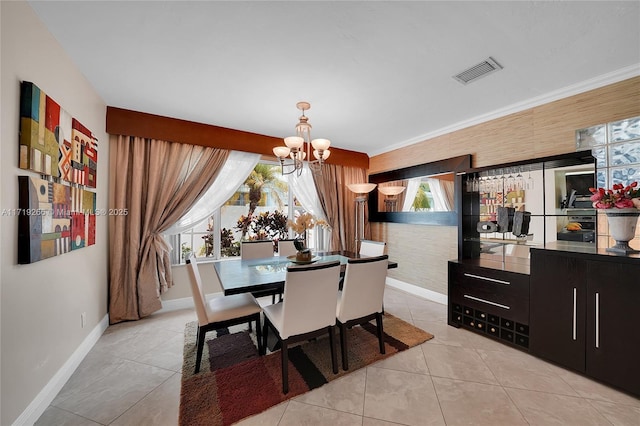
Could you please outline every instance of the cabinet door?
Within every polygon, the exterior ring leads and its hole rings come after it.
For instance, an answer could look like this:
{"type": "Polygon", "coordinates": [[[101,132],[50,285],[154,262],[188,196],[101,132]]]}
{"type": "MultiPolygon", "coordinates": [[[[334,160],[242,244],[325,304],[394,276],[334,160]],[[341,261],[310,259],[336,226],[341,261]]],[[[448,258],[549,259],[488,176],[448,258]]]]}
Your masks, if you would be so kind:
{"type": "Polygon", "coordinates": [[[586,265],[585,261],[562,255],[556,252],[552,255],[538,250],[532,250],[530,290],[530,350],[533,354],[547,359],[569,368],[579,371],[585,371],[585,339],[586,265]]]}
{"type": "Polygon", "coordinates": [[[629,391],[640,396],[640,329],[638,325],[640,306],[640,266],[620,263],[591,261],[589,265],[587,288],[586,370],[588,375],[629,391]]]}

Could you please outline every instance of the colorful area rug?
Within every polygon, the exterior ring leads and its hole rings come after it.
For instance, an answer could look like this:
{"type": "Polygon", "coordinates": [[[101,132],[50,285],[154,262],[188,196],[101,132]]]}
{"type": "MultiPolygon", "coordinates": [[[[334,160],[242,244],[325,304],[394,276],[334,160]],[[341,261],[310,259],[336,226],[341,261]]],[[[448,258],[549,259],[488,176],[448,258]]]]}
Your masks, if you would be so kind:
{"type": "MultiPolygon", "coordinates": [[[[232,333],[225,329],[208,333],[199,374],[194,375],[196,352],[196,322],[186,324],[179,416],[179,424],[183,426],[209,425],[216,426],[229,425],[242,419],[259,413],[281,402],[321,386],[339,377],[431,339],[432,335],[389,314],[385,314],[384,321],[386,354],[380,354],[374,325],[370,324],[353,328],[349,335],[349,372],[342,371],[340,350],[338,345],[339,374],[332,374],[328,337],[322,338],[289,348],[289,391],[287,395],[282,394],[280,352],[276,351],[260,357],[254,341],[255,336],[247,331],[232,333]]],[[[339,345],[337,329],[335,342],[339,345]]]]}

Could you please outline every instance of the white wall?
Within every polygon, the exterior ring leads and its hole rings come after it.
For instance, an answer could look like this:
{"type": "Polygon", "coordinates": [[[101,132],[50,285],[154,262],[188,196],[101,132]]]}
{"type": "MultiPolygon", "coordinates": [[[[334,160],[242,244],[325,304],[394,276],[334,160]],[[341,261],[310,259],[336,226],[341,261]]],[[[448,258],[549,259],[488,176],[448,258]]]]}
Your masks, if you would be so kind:
{"type": "MultiPolygon", "coordinates": [[[[107,312],[108,262],[107,217],[97,217],[96,245],[28,265],[17,265],[17,218],[4,216],[0,218],[0,246],[1,336],[0,400],[2,409],[0,424],[9,426],[23,413],[105,316],[107,312]],[[81,315],[85,311],[87,320],[84,328],[81,327],[81,315]]],[[[99,209],[107,209],[108,189],[108,139],[105,130],[106,106],[49,32],[44,27],[27,2],[2,2],[0,3],[1,31],[1,170],[1,208],[8,209],[18,208],[18,175],[37,175],[18,168],[19,94],[20,81],[32,81],[93,132],[99,140],[97,203],[99,209]]]]}

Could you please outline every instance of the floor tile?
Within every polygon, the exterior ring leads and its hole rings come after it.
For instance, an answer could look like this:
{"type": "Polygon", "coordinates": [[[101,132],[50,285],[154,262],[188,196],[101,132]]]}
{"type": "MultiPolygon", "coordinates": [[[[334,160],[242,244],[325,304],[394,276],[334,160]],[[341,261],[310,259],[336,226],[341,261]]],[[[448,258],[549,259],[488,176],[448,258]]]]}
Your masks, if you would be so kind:
{"type": "Polygon", "coordinates": [[[70,412],[51,406],[49,406],[36,422],[33,426],[53,426],[51,425],[60,426],[100,426],[100,424],[70,412]]]}
{"type": "Polygon", "coordinates": [[[388,369],[428,375],[429,373],[424,354],[419,346],[397,353],[390,357],[376,363],[372,367],[388,369]]]}
{"type": "Polygon", "coordinates": [[[610,423],[585,399],[542,392],[517,389],[507,388],[505,389],[528,423],[532,426],[579,426],[602,425],[610,426],[610,423]]]}
{"type": "Polygon", "coordinates": [[[413,325],[413,317],[411,316],[411,312],[407,306],[403,304],[385,304],[384,309],[385,313],[388,313],[397,317],[413,325]]]}
{"type": "Polygon", "coordinates": [[[597,410],[602,415],[615,426],[636,426],[640,424],[640,407],[635,407],[631,406],[600,401],[589,401],[597,410]]]}
{"type": "Polygon", "coordinates": [[[336,380],[330,382],[320,387],[295,398],[294,400],[308,404],[350,413],[359,415],[363,415],[366,374],[366,369],[362,368],[336,380]]]}
{"type": "MultiPolygon", "coordinates": [[[[602,401],[630,405],[640,409],[640,398],[636,398],[630,395],[598,382],[594,381],[576,373],[558,367],[558,375],[567,383],[581,396],[585,398],[602,401]]],[[[638,423],[640,426],[640,419],[638,423]]]]}
{"type": "Polygon", "coordinates": [[[423,426],[430,425],[445,425],[430,376],[372,367],[368,367],[365,397],[364,416],[409,425],[423,426]]]}
{"type": "Polygon", "coordinates": [[[579,396],[558,374],[555,367],[541,360],[523,352],[516,351],[510,352],[503,352],[478,350],[478,352],[486,364],[493,373],[501,385],[508,387],[546,392],[572,396],[579,396]]]}
{"type": "Polygon", "coordinates": [[[433,334],[435,337],[427,342],[429,344],[442,344],[452,346],[457,346],[469,348],[502,351],[512,351],[516,350],[498,341],[483,336],[462,328],[456,328],[449,325],[445,322],[435,321],[415,320],[414,325],[433,334]]]}
{"type": "Polygon", "coordinates": [[[57,406],[61,404],[66,400],[70,398],[78,399],[77,394],[87,393],[87,389],[94,385],[97,382],[107,377],[125,362],[124,360],[113,356],[107,352],[99,351],[94,347],[84,359],[58,394],[53,400],[52,405],[57,406]]]}
{"type": "Polygon", "coordinates": [[[109,425],[114,426],[127,426],[131,425],[142,426],[172,426],[177,425],[178,421],[180,391],[181,387],[181,375],[176,373],[152,391],[109,425]]]}
{"type": "Polygon", "coordinates": [[[145,353],[135,358],[135,361],[149,365],[177,372],[181,372],[182,368],[182,359],[184,348],[184,334],[180,333],[160,344],[150,349],[145,353]]]}
{"type": "Polygon", "coordinates": [[[280,422],[289,403],[289,400],[274,406],[263,412],[251,417],[242,420],[236,423],[235,426],[277,426],[280,422]]]}
{"type": "MultiPolygon", "coordinates": [[[[446,322],[446,307],[389,287],[385,293],[385,310],[433,334],[436,338],[366,368],[354,372],[313,391],[285,402],[238,423],[242,426],[319,425],[354,425],[373,426],[446,424],[519,425],[524,420],[533,425],[577,425],[602,424],[622,426],[640,426],[640,400],[570,371],[545,362],[524,352],[469,331],[448,326],[446,322]]],[[[87,426],[106,425],[176,425],[179,404],[180,375],[185,324],[196,320],[192,309],[158,312],[143,320],[121,323],[109,327],[38,421],[37,425],[87,426]]],[[[246,329],[246,324],[229,329],[234,332],[246,329]]]]}
{"type": "Polygon", "coordinates": [[[100,423],[108,424],[114,420],[134,405],[141,399],[175,373],[170,371],[126,360],[122,364],[112,371],[110,375],[101,379],[89,386],[82,392],[61,402],[58,407],[72,412],[100,423]]]}
{"type": "Polygon", "coordinates": [[[466,425],[504,425],[515,426],[528,424],[502,387],[498,386],[433,377],[433,381],[439,401],[447,426],[466,425]]]}
{"type": "Polygon", "coordinates": [[[278,426],[322,425],[341,426],[361,426],[362,420],[361,416],[316,406],[306,404],[296,401],[290,401],[278,426]]]}
{"type": "Polygon", "coordinates": [[[414,302],[409,304],[409,308],[412,316],[414,320],[437,321],[441,322],[446,320],[446,306],[442,305],[432,302],[428,302],[418,303],[414,302]]]}
{"type": "Polygon", "coordinates": [[[489,369],[484,363],[478,353],[473,349],[443,345],[434,345],[422,344],[421,347],[425,355],[430,374],[435,377],[440,377],[491,384],[498,384],[497,380],[489,369]]]}
{"type": "Polygon", "coordinates": [[[363,417],[363,421],[362,426],[396,426],[400,424],[398,423],[385,421],[383,420],[366,417],[363,417]]]}

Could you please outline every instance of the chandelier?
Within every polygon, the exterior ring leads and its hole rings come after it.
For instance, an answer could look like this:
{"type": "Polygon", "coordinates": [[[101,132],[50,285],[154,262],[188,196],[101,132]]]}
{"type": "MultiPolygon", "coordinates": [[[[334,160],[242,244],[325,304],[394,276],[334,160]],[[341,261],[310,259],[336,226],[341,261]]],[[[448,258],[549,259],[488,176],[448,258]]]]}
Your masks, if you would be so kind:
{"type": "Polygon", "coordinates": [[[322,174],[322,164],[330,155],[329,147],[331,142],[327,139],[315,139],[311,140],[311,130],[312,126],[308,122],[308,117],[305,116],[305,111],[310,109],[310,103],[306,102],[297,102],[296,107],[303,112],[296,126],[296,136],[292,136],[284,138],[285,146],[278,146],[273,148],[273,153],[280,160],[282,174],[287,175],[295,172],[297,176],[301,175],[305,162],[313,173],[322,174]],[[312,149],[315,160],[311,160],[311,151],[312,149]],[[285,167],[291,168],[285,172],[285,167]]]}

